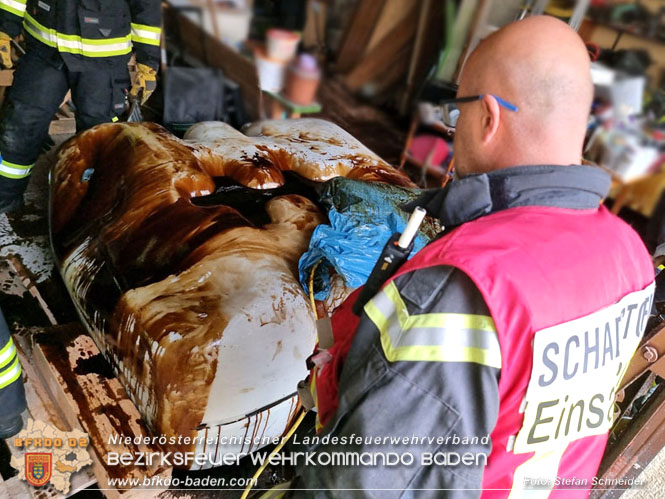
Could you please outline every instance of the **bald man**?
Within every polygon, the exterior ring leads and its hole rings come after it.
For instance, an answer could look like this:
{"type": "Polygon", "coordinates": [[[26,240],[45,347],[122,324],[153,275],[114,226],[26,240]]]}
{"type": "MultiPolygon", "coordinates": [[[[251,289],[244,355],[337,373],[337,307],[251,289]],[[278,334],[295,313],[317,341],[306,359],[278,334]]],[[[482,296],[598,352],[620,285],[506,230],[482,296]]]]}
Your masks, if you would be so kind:
{"type": "Polygon", "coordinates": [[[458,179],[443,190],[428,191],[417,203],[440,219],[445,231],[399,270],[397,274],[365,307],[360,319],[349,312],[357,292],[332,317],[335,344],[326,355],[314,356],[319,435],[310,440],[311,461],[300,467],[291,493],[295,496],[346,497],[521,497],[526,491],[545,498],[553,491],[566,497],[587,496],[602,457],[612,421],[614,390],[641,338],[652,302],[654,273],[648,253],[635,232],[601,205],[611,181],[601,169],[581,165],[581,153],[592,95],[589,61],[583,41],[565,24],[551,17],[532,17],[506,26],[481,43],[463,68],[457,99],[447,103],[450,117],[457,117],[454,147],[458,179]]]}

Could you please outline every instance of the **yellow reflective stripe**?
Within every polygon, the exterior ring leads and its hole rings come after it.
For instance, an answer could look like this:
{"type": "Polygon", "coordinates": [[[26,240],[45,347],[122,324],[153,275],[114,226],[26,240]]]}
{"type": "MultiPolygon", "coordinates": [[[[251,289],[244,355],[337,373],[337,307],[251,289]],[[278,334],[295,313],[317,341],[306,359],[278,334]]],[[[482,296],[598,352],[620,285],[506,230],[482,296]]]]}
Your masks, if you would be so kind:
{"type": "Polygon", "coordinates": [[[161,28],[157,27],[133,23],[131,23],[131,35],[132,41],[155,46],[160,46],[161,28]]]}
{"type": "Polygon", "coordinates": [[[496,332],[495,324],[492,317],[472,314],[444,313],[426,314],[414,315],[409,317],[409,327],[438,328],[447,328],[470,329],[492,332],[496,332]]]}
{"type": "Polygon", "coordinates": [[[20,165],[9,162],[3,159],[0,163],[0,176],[3,176],[7,178],[17,179],[26,177],[30,175],[33,165],[20,165]]]}
{"type": "Polygon", "coordinates": [[[4,368],[13,358],[16,354],[16,349],[14,344],[12,340],[10,339],[7,345],[3,349],[0,353],[0,369],[4,368]]]}
{"type": "Polygon", "coordinates": [[[24,11],[18,11],[6,5],[0,5],[0,10],[3,10],[15,15],[19,17],[19,18],[23,18],[24,16],[24,11]]]}
{"type": "Polygon", "coordinates": [[[0,359],[4,355],[10,350],[14,347],[13,342],[13,341],[10,336],[8,341],[2,349],[0,349],[0,359]]]}
{"type": "Polygon", "coordinates": [[[158,36],[161,35],[161,31],[162,31],[161,27],[155,26],[146,25],[135,23],[131,23],[131,28],[137,30],[150,31],[148,32],[156,33],[158,36]]]}
{"type": "Polygon", "coordinates": [[[131,41],[137,43],[141,43],[154,46],[159,46],[161,41],[157,40],[157,41],[151,39],[145,38],[132,34],[131,41]]]}
{"type": "Polygon", "coordinates": [[[132,46],[131,37],[129,34],[123,37],[119,37],[106,39],[94,39],[82,38],[77,35],[71,35],[59,33],[52,29],[45,27],[38,22],[27,12],[24,19],[24,27],[28,33],[43,43],[52,47],[57,47],[60,52],[79,54],[90,57],[102,57],[122,55],[128,54],[131,50],[132,46]]]}
{"type": "Polygon", "coordinates": [[[23,19],[26,8],[26,4],[25,0],[22,1],[18,0],[0,0],[0,9],[5,10],[22,18],[23,19]]]}
{"type": "Polygon", "coordinates": [[[4,165],[15,168],[16,169],[25,170],[33,168],[33,164],[27,165],[16,164],[3,159],[2,159],[1,163],[4,165]]]}
{"type": "Polygon", "coordinates": [[[56,47],[57,45],[57,40],[56,31],[45,27],[37,21],[28,13],[25,14],[23,25],[27,32],[49,46],[56,47]]]}
{"type": "Polygon", "coordinates": [[[501,354],[495,324],[491,317],[471,314],[441,313],[410,315],[394,283],[391,282],[365,306],[365,311],[380,332],[380,339],[384,353],[389,361],[428,361],[451,362],[472,362],[497,368],[501,368],[501,354]]]}
{"type": "Polygon", "coordinates": [[[15,381],[20,377],[21,373],[21,367],[19,361],[18,356],[16,356],[14,361],[9,369],[8,369],[0,375],[0,389],[4,388],[15,381]]]}
{"type": "Polygon", "coordinates": [[[0,176],[7,178],[14,179],[19,179],[24,178],[29,176],[31,172],[29,171],[25,173],[21,174],[10,173],[6,172],[4,168],[0,165],[0,176]]]}
{"type": "Polygon", "coordinates": [[[76,42],[74,43],[82,42],[87,45],[105,46],[119,44],[125,45],[130,39],[129,35],[122,37],[109,38],[99,39],[94,39],[82,38],[77,35],[69,35],[57,33],[57,38],[70,42],[76,42]]]}

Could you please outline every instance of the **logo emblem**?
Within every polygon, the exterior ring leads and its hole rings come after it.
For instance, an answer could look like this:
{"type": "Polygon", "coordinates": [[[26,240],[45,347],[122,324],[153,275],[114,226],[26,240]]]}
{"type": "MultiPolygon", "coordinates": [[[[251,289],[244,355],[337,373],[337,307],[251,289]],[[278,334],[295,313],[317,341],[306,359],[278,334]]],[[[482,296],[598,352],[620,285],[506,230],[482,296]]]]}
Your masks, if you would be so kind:
{"type": "Polygon", "coordinates": [[[51,477],[52,467],[52,453],[25,453],[25,475],[27,482],[36,487],[40,487],[48,483],[51,477]]]}

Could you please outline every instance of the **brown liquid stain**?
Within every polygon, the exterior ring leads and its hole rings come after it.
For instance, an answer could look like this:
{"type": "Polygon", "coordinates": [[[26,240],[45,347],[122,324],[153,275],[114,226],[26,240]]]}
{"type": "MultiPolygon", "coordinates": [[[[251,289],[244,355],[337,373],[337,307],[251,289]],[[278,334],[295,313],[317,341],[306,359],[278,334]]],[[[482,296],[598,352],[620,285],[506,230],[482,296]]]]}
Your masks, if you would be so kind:
{"type": "Polygon", "coordinates": [[[280,339],[277,343],[276,349],[274,354],[273,355],[272,359],[273,361],[280,352],[281,352],[283,346],[281,341],[280,339]]]}
{"type": "MultiPolygon", "coordinates": [[[[316,180],[338,176],[412,186],[404,175],[377,160],[361,155],[329,157],[325,145],[342,146],[342,142],[332,138],[320,139],[306,131],[293,136],[293,143],[303,143],[322,160],[312,161],[280,144],[255,144],[251,152],[233,160],[206,147],[182,142],[157,125],[127,123],[98,126],[67,141],[60,149],[52,173],[51,237],[60,268],[68,257],[79,254],[67,277],[75,288],[73,296],[91,324],[102,333],[93,337],[153,432],[169,436],[194,435],[202,423],[218,367],[218,345],[231,318],[238,312],[229,304],[254,271],[283,286],[281,295],[266,297],[275,322],[284,321],[291,303],[308,302],[298,282],[297,264],[315,227],[327,220],[313,202],[294,193],[275,197],[262,206],[269,223],[254,226],[245,214],[228,205],[196,206],[190,198],[215,192],[215,177],[225,176],[252,190],[284,185],[284,171],[293,171],[305,179],[316,180]],[[87,183],[80,178],[88,168],[95,171],[87,183]]],[[[253,436],[266,431],[268,417],[259,412],[253,419],[253,436]]],[[[121,412],[107,409],[119,433],[129,424],[121,412]]],[[[77,372],[94,371],[96,363],[88,359],[77,365],[77,372]]],[[[75,387],[69,387],[74,398],[86,396],[75,387]]],[[[281,351],[281,341],[273,357],[281,351]]]]}

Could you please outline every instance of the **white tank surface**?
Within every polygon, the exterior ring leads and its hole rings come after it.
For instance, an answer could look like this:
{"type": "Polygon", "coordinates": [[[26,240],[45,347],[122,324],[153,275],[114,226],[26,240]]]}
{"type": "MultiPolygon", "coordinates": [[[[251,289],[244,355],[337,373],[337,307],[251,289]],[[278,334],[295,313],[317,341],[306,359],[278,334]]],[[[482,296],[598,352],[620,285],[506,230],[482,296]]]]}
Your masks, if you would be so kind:
{"type": "Polygon", "coordinates": [[[58,266],[83,322],[112,367],[153,433],[168,437],[167,451],[200,452],[208,458],[203,462],[188,463],[184,467],[201,468],[224,464],[224,456],[252,452],[281,436],[298,410],[296,385],[307,373],[305,362],[315,344],[315,317],[298,279],[297,265],[315,227],[327,219],[317,204],[315,184],[338,175],[408,186],[411,182],[335,125],[318,119],[257,123],[246,129],[247,136],[222,123],[202,123],[194,126],[181,141],[156,124],[102,124],[71,139],[61,147],[51,177],[50,222],[52,244],[58,266]]]}

